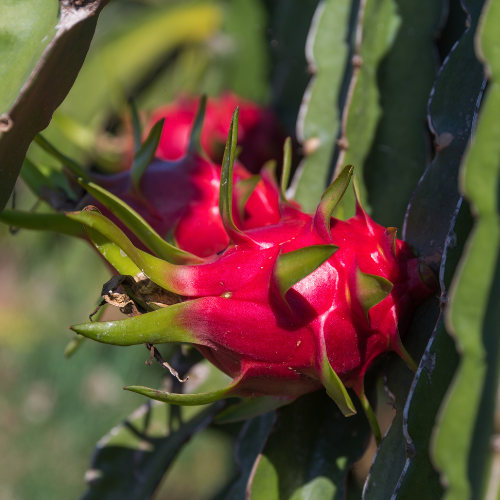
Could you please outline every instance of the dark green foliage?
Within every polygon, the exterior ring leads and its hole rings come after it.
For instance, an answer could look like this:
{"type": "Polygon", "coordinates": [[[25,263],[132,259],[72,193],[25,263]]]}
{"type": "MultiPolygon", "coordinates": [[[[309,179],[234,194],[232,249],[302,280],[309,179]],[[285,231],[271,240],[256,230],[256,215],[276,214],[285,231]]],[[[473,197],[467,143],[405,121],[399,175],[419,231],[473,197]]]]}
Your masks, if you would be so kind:
{"type": "MultiPolygon", "coordinates": [[[[408,455],[404,471],[399,481],[397,498],[409,498],[416,494],[422,498],[439,498],[443,491],[439,476],[431,459],[432,448],[431,441],[432,432],[438,420],[438,412],[457,368],[459,357],[452,338],[446,330],[443,313],[441,313],[431,338],[422,359],[420,368],[411,387],[403,418],[404,433],[412,453],[408,455]]],[[[442,292],[441,301],[446,302],[450,282],[449,278],[456,269],[473,224],[468,204],[461,199],[457,207],[446,242],[440,270],[442,292]]]]}
{"type": "Polygon", "coordinates": [[[449,486],[447,494],[450,499],[496,497],[498,492],[492,460],[495,456],[489,445],[494,429],[495,396],[498,379],[498,257],[500,245],[500,231],[498,197],[498,185],[500,158],[500,130],[498,118],[500,99],[497,82],[500,69],[497,46],[496,26],[500,18],[499,5],[488,1],[476,41],[491,80],[479,115],[474,142],[462,165],[461,178],[461,188],[469,200],[476,221],[461,262],[451,285],[446,320],[456,340],[461,359],[452,390],[448,393],[446,405],[442,410],[441,424],[436,434],[434,457],[449,486]]]}
{"type": "MultiPolygon", "coordinates": [[[[364,496],[366,500],[384,500],[391,497],[396,490],[408,456],[413,451],[408,447],[404,431],[404,409],[407,402],[408,394],[415,375],[399,357],[391,356],[388,360],[385,375],[387,389],[394,399],[396,414],[389,430],[380,445],[365,486],[364,496]]],[[[417,364],[421,359],[439,315],[439,300],[435,297],[431,297],[420,306],[415,313],[410,326],[403,339],[403,343],[417,364]]]]}
{"type": "MultiPolygon", "coordinates": [[[[436,380],[431,398],[424,392],[421,397],[427,402],[426,406],[405,402],[414,378],[405,372],[400,360],[394,360],[387,374],[389,389],[395,396],[397,413],[388,435],[389,443],[384,441],[377,455],[367,486],[365,498],[384,498],[376,484],[380,484],[379,474],[386,478],[383,486],[390,491],[400,490],[401,498],[410,498],[416,489],[423,494],[438,498],[442,491],[438,475],[430,462],[429,451],[429,434],[424,438],[419,434],[414,443],[406,420],[410,417],[418,419],[420,407],[425,419],[430,419],[427,425],[418,420],[413,420],[413,429],[421,427],[431,431],[442,400],[456,368],[457,358],[453,344],[440,318],[428,353],[423,357],[423,364],[441,354],[444,360],[435,370],[436,380]],[[411,413],[405,414],[405,405],[412,409],[411,413]],[[427,478],[422,482],[423,470],[427,471],[427,478]],[[415,477],[414,470],[418,465],[420,473],[415,477]],[[391,378],[394,382],[396,386],[391,388],[391,378]],[[428,488],[425,492],[418,488],[428,488]],[[389,468],[387,460],[392,464],[389,468]]],[[[456,180],[462,154],[468,139],[459,135],[452,143],[437,153],[436,158],[427,169],[411,202],[407,217],[405,237],[437,272],[440,268],[441,258],[455,207],[451,204],[459,198],[456,180]],[[455,183],[448,180],[455,178],[455,183]]],[[[475,97],[480,94],[483,80],[483,71],[473,52],[471,27],[452,52],[438,79],[430,107],[432,124],[439,123],[451,113],[458,117],[462,116],[457,109],[457,101],[453,101],[448,97],[449,79],[458,80],[455,65],[459,65],[463,59],[463,53],[469,54],[473,62],[472,68],[476,68],[476,77],[471,83],[467,80],[460,82],[461,93],[463,105],[468,107],[470,113],[468,134],[470,134],[477,98],[471,99],[466,91],[470,89],[475,97]]],[[[422,305],[414,318],[405,338],[405,342],[412,355],[411,344],[419,344],[420,357],[431,334],[439,314],[438,299],[432,298],[427,300],[426,311],[422,305]]],[[[462,248],[471,226],[470,222],[463,221],[458,249],[462,248]]],[[[451,262],[442,268],[442,272],[449,276],[457,265],[457,255],[451,262]]],[[[448,242],[452,253],[457,251],[457,239],[448,242]]],[[[462,217],[467,217],[468,209],[465,203],[462,217]]],[[[426,378],[423,377],[420,384],[422,392],[426,378]]],[[[442,290],[444,301],[447,297],[446,290],[442,290]]],[[[412,390],[410,397],[416,396],[412,390]]]]}
{"type": "Polygon", "coordinates": [[[267,35],[268,41],[268,46],[273,62],[270,78],[272,90],[272,103],[280,117],[289,135],[295,135],[297,117],[304,92],[311,78],[304,50],[312,19],[320,0],[265,0],[269,15],[267,35]]]}
{"type": "Polygon", "coordinates": [[[247,421],[243,427],[237,443],[236,455],[236,459],[239,470],[239,475],[224,500],[246,500],[246,494],[248,485],[255,463],[263,449],[270,433],[275,422],[275,412],[270,412],[263,415],[247,421]]]}
{"type": "Polygon", "coordinates": [[[405,220],[404,237],[426,260],[433,270],[437,271],[452,217],[460,195],[458,191],[458,176],[460,164],[469,140],[479,99],[482,93],[485,79],[483,66],[478,60],[474,50],[474,38],[481,10],[484,0],[472,0],[466,2],[470,18],[470,26],[444,62],[434,87],[429,105],[429,122],[435,137],[436,156],[428,167],[413,196],[405,220]]]}
{"type": "Polygon", "coordinates": [[[253,481],[248,485],[252,500],[285,500],[305,497],[314,500],[330,500],[343,498],[345,494],[345,484],[348,471],[353,462],[361,456],[369,434],[369,426],[359,406],[357,415],[347,418],[343,416],[334,402],[322,391],[301,397],[296,403],[277,410],[277,418],[276,423],[259,458],[253,481]]]}
{"type": "Polygon", "coordinates": [[[368,193],[368,203],[372,209],[372,216],[376,221],[385,226],[402,227],[408,202],[429,161],[430,149],[426,120],[428,97],[437,74],[434,40],[442,19],[444,2],[433,0],[417,2],[410,0],[397,0],[400,25],[394,42],[382,61],[377,72],[377,83],[380,90],[380,104],[382,113],[372,145],[364,167],[364,175],[368,193]]]}
{"type": "Polygon", "coordinates": [[[147,403],[134,412],[123,424],[114,429],[98,443],[87,476],[89,489],[81,500],[110,500],[117,499],[141,500],[152,496],[164,475],[164,471],[169,467],[185,442],[194,434],[209,425],[217,408],[209,407],[186,422],[179,421],[179,416],[173,406],[147,403]]]}

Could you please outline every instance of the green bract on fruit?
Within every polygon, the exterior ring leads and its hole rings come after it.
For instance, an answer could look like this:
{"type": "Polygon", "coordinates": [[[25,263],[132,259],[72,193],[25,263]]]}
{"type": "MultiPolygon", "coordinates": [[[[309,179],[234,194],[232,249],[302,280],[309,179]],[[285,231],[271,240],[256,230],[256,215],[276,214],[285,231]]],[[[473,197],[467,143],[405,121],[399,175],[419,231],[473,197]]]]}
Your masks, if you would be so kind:
{"type": "Polygon", "coordinates": [[[348,186],[354,168],[347,166],[324,194],[314,216],[305,214],[287,201],[284,191],[289,173],[290,141],[286,143],[280,204],[281,218],[278,224],[242,231],[235,226],[232,216],[232,174],[237,134],[237,110],[229,133],[223,164],[219,206],[222,220],[230,240],[229,246],[220,254],[193,265],[175,265],[137,249],[117,226],[99,213],[91,210],[66,215],[85,224],[90,237],[105,256],[110,249],[118,248],[129,269],[134,266],[159,286],[178,296],[179,302],[126,320],[84,324],[72,327],[75,332],[101,342],[125,346],[140,343],[189,342],[196,346],[207,359],[235,380],[230,386],[219,391],[197,395],[179,395],[141,387],[127,388],[158,400],[179,404],[201,404],[232,396],[253,397],[267,395],[293,398],[324,387],[346,415],[354,413],[354,407],[345,387],[353,388],[368,410],[363,388],[363,377],[370,365],[386,351],[396,351],[411,365],[412,361],[404,349],[400,339],[416,306],[437,289],[437,283],[430,269],[415,257],[407,244],[397,239],[395,228],[385,229],[369,218],[358,201],[356,216],[345,222],[331,217],[332,212],[348,186]]]}

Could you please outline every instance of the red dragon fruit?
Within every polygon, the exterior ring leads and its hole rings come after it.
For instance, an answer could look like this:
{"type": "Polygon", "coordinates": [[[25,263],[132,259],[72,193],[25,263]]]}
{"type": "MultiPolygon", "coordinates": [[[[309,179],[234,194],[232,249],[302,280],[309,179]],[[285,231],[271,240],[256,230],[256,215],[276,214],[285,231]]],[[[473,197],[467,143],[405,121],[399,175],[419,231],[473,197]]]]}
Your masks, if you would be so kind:
{"type": "MultiPolygon", "coordinates": [[[[250,172],[257,173],[266,162],[273,159],[280,160],[282,151],[277,145],[283,143],[285,136],[273,111],[262,107],[251,101],[246,100],[234,94],[228,92],[208,101],[204,126],[201,136],[201,144],[203,148],[215,163],[221,163],[225,144],[232,113],[236,106],[240,108],[239,131],[239,142],[242,149],[239,158],[241,162],[250,172]]],[[[195,118],[198,105],[197,99],[182,97],[173,103],[155,110],[151,117],[151,125],[164,118],[165,122],[157,152],[158,157],[167,160],[178,160],[184,156],[188,148],[190,132],[195,118]]]]}
{"type": "MultiPolygon", "coordinates": [[[[163,238],[171,237],[179,248],[200,257],[207,257],[223,250],[229,245],[229,238],[225,232],[218,208],[221,167],[210,160],[199,146],[200,128],[202,140],[205,130],[209,136],[219,133],[218,115],[207,113],[203,120],[205,102],[203,98],[194,128],[191,101],[189,107],[189,121],[177,123],[171,118],[179,115],[175,113],[167,119],[162,118],[152,129],[144,144],[137,154],[131,170],[110,176],[93,175],[92,180],[131,207],[163,238]],[[155,157],[171,150],[180,133],[182,154],[180,158],[168,161],[155,157]],[[184,138],[184,133],[193,127],[193,133],[188,147],[189,137],[184,138]]],[[[235,165],[234,188],[234,204],[233,217],[237,226],[243,230],[277,223],[280,218],[278,204],[278,189],[270,169],[264,168],[260,175],[252,175],[238,161],[235,165]]],[[[92,184],[81,182],[94,198],[87,198],[85,202],[95,205],[112,220],[118,221],[106,206],[98,190],[92,188],[92,184]]],[[[137,238],[133,238],[134,243],[143,248],[137,238]]],[[[224,99],[233,101],[234,97],[229,95],[224,99]]],[[[253,109],[247,104],[249,116],[253,109]]],[[[127,226],[118,222],[123,229],[127,226]]],[[[219,113],[226,113],[224,108],[219,113]]]]}
{"type": "MultiPolygon", "coordinates": [[[[204,404],[228,397],[278,396],[292,399],[323,387],[347,416],[356,411],[346,388],[352,388],[360,398],[372,424],[376,421],[364,394],[363,381],[366,370],[386,351],[396,351],[410,366],[414,364],[400,340],[416,306],[437,289],[436,279],[428,267],[416,258],[407,244],[396,238],[396,229],[379,226],[366,213],[358,200],[356,215],[345,222],[332,217],[332,212],[347,188],[353,169],[347,166],[324,194],[314,216],[305,214],[287,201],[283,187],[280,193],[281,218],[276,224],[243,231],[237,229],[232,216],[232,172],[237,133],[237,110],[232,121],[224,157],[220,196],[220,214],[231,243],[224,252],[193,265],[177,265],[164,261],[136,248],[117,226],[96,211],[91,210],[66,214],[72,219],[83,223],[98,249],[105,254],[114,246],[128,262],[128,268],[143,272],[151,281],[177,298],[174,305],[156,304],[156,310],[124,320],[83,324],[72,327],[75,332],[100,342],[124,346],[143,343],[187,342],[192,344],[211,362],[235,381],[220,391],[195,395],[177,394],[136,386],[127,389],[161,401],[177,404],[204,404]]],[[[289,173],[289,155],[285,154],[282,183],[285,187],[289,173]]]]}

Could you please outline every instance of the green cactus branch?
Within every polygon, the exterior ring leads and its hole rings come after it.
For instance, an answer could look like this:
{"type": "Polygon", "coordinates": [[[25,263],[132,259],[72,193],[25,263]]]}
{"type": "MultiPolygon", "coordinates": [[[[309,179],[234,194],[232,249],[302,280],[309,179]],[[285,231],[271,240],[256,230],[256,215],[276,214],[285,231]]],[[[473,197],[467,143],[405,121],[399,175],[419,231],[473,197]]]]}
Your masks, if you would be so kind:
{"type": "Polygon", "coordinates": [[[408,208],[403,229],[403,238],[410,243],[436,272],[439,268],[442,252],[451,221],[460,196],[457,188],[460,164],[469,141],[477,106],[480,101],[485,82],[483,66],[478,60],[474,50],[474,38],[482,6],[484,0],[470,0],[463,4],[467,7],[469,19],[467,28],[444,62],[434,86],[429,104],[429,123],[435,138],[436,156],[428,166],[413,195],[408,208]]]}
{"type": "MultiPolygon", "coordinates": [[[[421,498],[439,498],[444,492],[439,475],[431,458],[431,438],[434,427],[439,420],[438,413],[445,397],[458,365],[459,357],[452,338],[444,326],[444,313],[441,313],[423,357],[408,396],[404,410],[403,431],[409,447],[413,452],[407,456],[405,466],[398,483],[398,493],[396,498],[405,498],[416,491],[421,498]]],[[[440,271],[441,285],[441,302],[446,303],[450,279],[455,271],[473,224],[473,220],[467,203],[461,198],[457,207],[446,242],[440,271]]]]}
{"type": "Polygon", "coordinates": [[[432,86],[436,78],[438,69],[435,61],[436,39],[439,29],[442,25],[445,2],[433,0],[423,0],[416,2],[409,0],[396,0],[397,10],[400,20],[400,25],[394,42],[382,60],[377,70],[377,81],[379,88],[382,115],[378,123],[376,132],[364,165],[364,178],[368,194],[368,204],[372,210],[371,215],[376,221],[385,226],[402,227],[407,206],[413,192],[429,161],[430,147],[426,129],[427,104],[432,86]]]}
{"type": "Polygon", "coordinates": [[[497,80],[500,75],[500,63],[496,27],[500,21],[500,10],[498,4],[487,1],[483,20],[476,36],[477,46],[488,70],[490,83],[479,117],[475,139],[462,167],[461,178],[461,188],[471,204],[472,211],[476,217],[476,223],[459,266],[459,271],[452,282],[449,298],[449,307],[446,314],[446,322],[457,343],[457,348],[462,355],[458,371],[444,407],[439,428],[437,432],[434,451],[435,460],[449,486],[445,496],[446,500],[464,499],[479,495],[490,474],[484,459],[489,449],[488,443],[493,429],[493,414],[492,409],[486,414],[479,414],[482,392],[488,388],[488,398],[495,398],[498,375],[498,326],[490,312],[492,298],[497,296],[498,276],[498,255],[500,247],[500,217],[498,205],[498,180],[500,176],[500,130],[497,111],[500,107],[500,91],[497,80]],[[477,441],[479,436],[473,431],[480,420],[480,426],[489,430],[482,443],[477,441]],[[480,471],[470,465],[477,457],[468,454],[478,450],[484,467],[480,471]],[[487,375],[492,382],[489,388],[485,385],[487,375]]]}
{"type": "Polygon", "coordinates": [[[330,164],[340,125],[341,114],[337,107],[337,101],[341,91],[344,70],[349,52],[348,35],[350,13],[352,2],[339,2],[335,0],[327,0],[320,3],[315,13],[306,44],[306,54],[310,68],[314,75],[306,91],[299,114],[297,125],[297,135],[304,148],[305,158],[299,168],[292,185],[295,191],[295,198],[308,211],[314,210],[321,196],[330,183],[330,164]]]}
{"type": "MultiPolygon", "coordinates": [[[[436,157],[427,169],[411,201],[406,218],[404,238],[413,245],[435,271],[439,270],[442,253],[459,197],[456,181],[458,169],[470,134],[477,98],[480,94],[483,82],[482,66],[476,60],[473,47],[473,37],[479,13],[478,7],[474,6],[472,23],[448,57],[435,85],[430,104],[431,121],[438,137],[450,129],[458,135],[447,147],[438,148],[436,157]],[[455,89],[456,95],[452,100],[449,95],[450,88],[455,89]],[[464,118],[469,112],[469,119],[464,118]]],[[[418,403],[412,404],[412,398],[420,402],[424,399],[427,404],[420,409],[426,414],[422,417],[421,428],[432,429],[441,399],[455,370],[456,358],[453,351],[450,355],[443,354],[444,358],[437,356],[436,361],[446,359],[436,370],[435,394],[431,397],[419,396],[427,378],[417,375],[418,388],[408,396],[413,381],[399,359],[388,366],[387,378],[389,390],[394,394],[396,401],[396,416],[378,452],[365,487],[365,500],[378,499],[380,495],[390,497],[401,488],[401,499],[410,492],[419,491],[424,496],[441,494],[440,481],[428,457],[429,436],[423,437],[404,407],[411,407],[417,418],[420,408],[418,403]],[[412,473],[417,465],[427,474],[427,480],[423,481],[412,473]],[[420,454],[418,458],[412,457],[415,452],[420,454]]],[[[415,359],[420,359],[438,319],[439,311],[437,298],[432,298],[419,308],[405,336],[405,344],[415,359]]],[[[450,341],[443,327],[438,325],[430,353],[425,355],[422,364],[436,350],[450,341]]],[[[454,266],[445,266],[446,273],[453,273],[454,266]]],[[[462,234],[462,245],[467,234],[462,234]]]]}
{"type": "MultiPolygon", "coordinates": [[[[347,164],[354,165],[360,181],[360,195],[364,205],[367,206],[367,194],[364,182],[364,164],[374,139],[377,125],[382,113],[379,102],[380,96],[377,80],[377,70],[383,58],[394,43],[400,23],[395,0],[387,0],[380,2],[369,1],[361,1],[357,25],[354,37],[354,49],[351,63],[353,67],[343,111],[342,122],[338,143],[338,154],[334,168],[333,177],[347,164]]],[[[355,214],[355,199],[349,191],[339,205],[335,216],[346,219],[355,214]]]]}
{"type": "MultiPolygon", "coordinates": [[[[50,18],[51,28],[47,25],[46,14],[41,16],[37,22],[42,21],[33,31],[34,36],[40,37],[34,42],[35,52],[29,55],[20,67],[21,71],[28,71],[29,76],[25,81],[15,82],[14,89],[9,89],[16,97],[12,103],[12,96],[4,102],[0,122],[0,174],[2,178],[0,185],[0,212],[4,209],[13,189],[28,148],[30,144],[40,131],[47,127],[55,110],[62,102],[72,87],[83,63],[93,36],[99,15],[108,0],[99,0],[77,7],[70,3],[63,10],[58,6],[60,14],[50,18]],[[40,50],[39,42],[42,38],[50,40],[38,58],[35,50],[40,50]],[[44,25],[46,36],[37,31],[44,25]],[[33,59],[38,61],[34,67],[30,67],[33,63],[33,59]]],[[[19,62],[18,55],[5,62],[15,67],[19,62]]],[[[21,17],[18,12],[6,19],[15,19],[21,17]]],[[[4,89],[8,89],[7,82],[2,84],[4,89]]],[[[53,2],[50,13],[55,6],[53,2]]],[[[8,87],[13,84],[9,80],[8,87]]]]}

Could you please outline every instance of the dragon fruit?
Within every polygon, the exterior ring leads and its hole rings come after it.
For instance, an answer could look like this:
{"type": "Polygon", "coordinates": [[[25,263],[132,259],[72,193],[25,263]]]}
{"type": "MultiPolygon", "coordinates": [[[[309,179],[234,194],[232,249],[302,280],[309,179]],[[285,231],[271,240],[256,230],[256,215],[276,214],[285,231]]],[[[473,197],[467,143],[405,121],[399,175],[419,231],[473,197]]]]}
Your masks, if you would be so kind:
{"type": "MultiPolygon", "coordinates": [[[[205,99],[202,99],[194,127],[191,114],[188,123],[175,124],[173,120],[160,119],[152,129],[142,148],[137,154],[131,170],[113,175],[93,175],[92,180],[128,205],[144,218],[161,237],[173,239],[179,248],[200,257],[206,257],[224,250],[230,242],[219,215],[218,204],[221,167],[210,160],[199,143],[200,129],[202,140],[205,130],[209,136],[217,125],[209,122],[210,113],[205,114],[205,99]],[[189,147],[185,145],[188,139],[182,141],[183,156],[174,160],[166,160],[156,157],[166,150],[171,151],[176,138],[180,134],[184,137],[184,127],[193,128],[189,147]]],[[[243,230],[277,223],[280,217],[278,203],[278,188],[271,168],[263,168],[260,175],[251,175],[240,162],[236,162],[234,170],[234,204],[233,217],[237,226],[243,230]]],[[[101,212],[116,222],[127,232],[125,224],[120,223],[92,185],[83,180],[82,184],[94,198],[86,198],[85,203],[97,206],[101,212]]],[[[132,238],[135,245],[145,248],[137,238],[132,238]]]]}
{"type": "MultiPolygon", "coordinates": [[[[232,174],[237,133],[237,110],[232,120],[224,158],[219,202],[221,218],[231,242],[224,252],[195,264],[175,265],[137,249],[117,226],[93,209],[66,214],[72,219],[83,223],[97,248],[105,255],[112,248],[119,249],[128,270],[135,269],[137,277],[142,271],[158,288],[153,299],[142,296],[137,300],[147,312],[124,320],[81,324],[71,327],[75,332],[100,342],[124,346],[143,343],[187,342],[192,344],[211,362],[234,380],[229,386],[218,391],[201,394],[174,394],[144,387],[131,386],[126,389],[163,401],[178,404],[204,404],[232,396],[250,397],[271,396],[292,399],[324,386],[346,416],[356,412],[346,388],[352,388],[359,397],[372,424],[376,421],[364,393],[364,375],[373,362],[387,351],[395,351],[414,369],[414,363],[402,345],[400,335],[404,333],[415,307],[437,289],[437,282],[431,270],[414,256],[409,246],[396,238],[396,229],[379,226],[365,212],[358,199],[356,215],[345,222],[332,217],[332,212],[347,188],[353,171],[352,166],[346,167],[324,194],[314,216],[305,214],[287,200],[283,187],[280,193],[281,218],[277,224],[242,231],[235,225],[232,214],[232,174]],[[170,299],[162,302],[158,290],[163,290],[170,299]]],[[[290,141],[286,142],[282,186],[286,186],[290,169],[290,141]]],[[[133,281],[132,276],[119,278],[133,281]]]]}
{"type": "MultiPolygon", "coordinates": [[[[280,161],[282,157],[281,146],[276,146],[283,143],[285,136],[273,111],[262,107],[251,101],[246,100],[232,93],[227,92],[218,97],[208,101],[205,120],[205,126],[201,135],[201,145],[213,162],[220,164],[222,160],[225,142],[232,113],[237,105],[240,110],[239,129],[241,152],[238,159],[251,173],[258,173],[264,164],[270,160],[280,161]]],[[[182,158],[188,149],[189,137],[198,106],[197,98],[181,97],[171,104],[157,109],[151,114],[149,129],[158,121],[164,118],[165,122],[162,134],[158,145],[157,156],[165,160],[177,160],[182,158]]]]}

